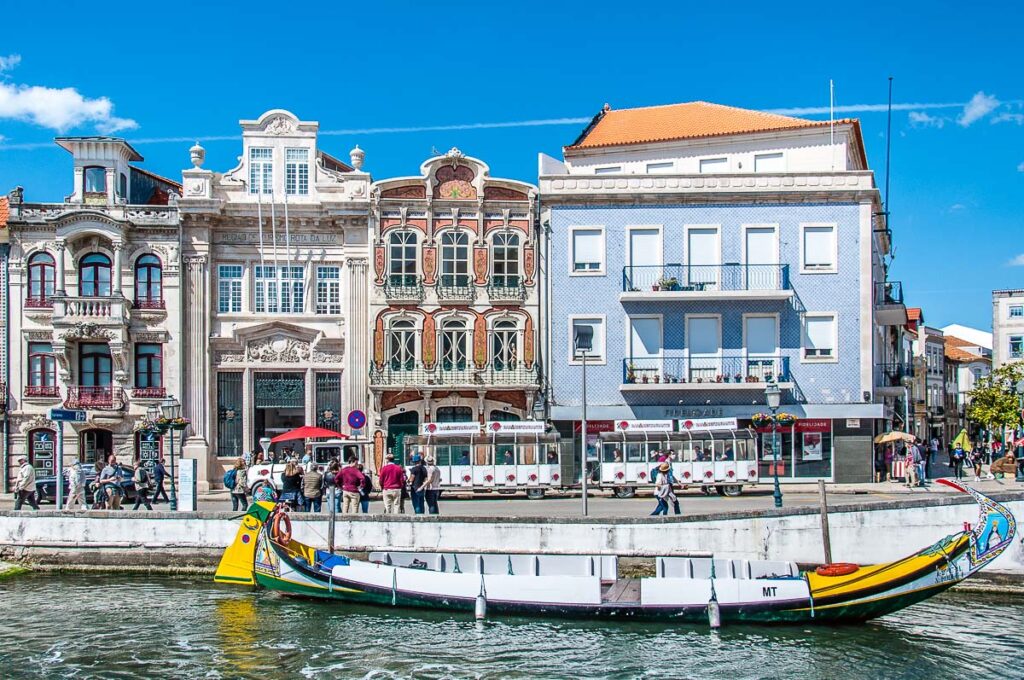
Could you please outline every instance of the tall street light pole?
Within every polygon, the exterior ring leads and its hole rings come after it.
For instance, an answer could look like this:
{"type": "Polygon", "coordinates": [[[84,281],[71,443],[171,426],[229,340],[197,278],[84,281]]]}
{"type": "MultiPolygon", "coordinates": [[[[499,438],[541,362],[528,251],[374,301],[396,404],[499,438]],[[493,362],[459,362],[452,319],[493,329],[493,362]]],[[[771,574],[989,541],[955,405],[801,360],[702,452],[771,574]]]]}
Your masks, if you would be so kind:
{"type": "Polygon", "coordinates": [[[770,382],[765,389],[766,404],[771,411],[772,433],[773,468],[774,486],[774,507],[783,508],[783,499],[778,475],[781,458],[781,446],[777,440],[777,413],[781,400],[781,391],[776,382],[770,382]]]}
{"type": "MultiPolygon", "coordinates": [[[[169,507],[172,512],[177,510],[176,479],[174,459],[174,427],[168,428],[170,439],[170,468],[169,472],[170,482],[169,507]]],[[[168,396],[162,403],[161,406],[163,417],[172,421],[180,417],[181,407],[180,403],[172,396],[168,396]]]]}
{"type": "Polygon", "coordinates": [[[587,464],[588,460],[587,441],[587,378],[586,373],[587,355],[593,348],[593,327],[588,325],[581,325],[574,328],[574,343],[575,353],[580,356],[582,365],[582,419],[581,423],[582,449],[581,487],[582,495],[582,516],[588,516],[588,475],[587,464]]]}

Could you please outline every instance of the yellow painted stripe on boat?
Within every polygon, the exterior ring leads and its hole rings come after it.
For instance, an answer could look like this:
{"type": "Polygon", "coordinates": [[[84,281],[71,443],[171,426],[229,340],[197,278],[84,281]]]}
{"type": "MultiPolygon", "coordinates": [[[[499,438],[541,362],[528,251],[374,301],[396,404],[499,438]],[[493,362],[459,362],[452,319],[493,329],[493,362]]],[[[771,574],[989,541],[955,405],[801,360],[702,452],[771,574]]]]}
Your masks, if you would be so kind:
{"type": "MultiPolygon", "coordinates": [[[[840,608],[870,603],[899,598],[906,595],[955,584],[964,579],[961,579],[948,583],[933,584],[926,587],[902,591],[895,593],[861,599],[855,599],[842,602],[819,606],[817,604],[813,607],[813,611],[819,611],[827,609],[840,608]]],[[[811,607],[792,609],[786,611],[812,611],[811,607]]]]}

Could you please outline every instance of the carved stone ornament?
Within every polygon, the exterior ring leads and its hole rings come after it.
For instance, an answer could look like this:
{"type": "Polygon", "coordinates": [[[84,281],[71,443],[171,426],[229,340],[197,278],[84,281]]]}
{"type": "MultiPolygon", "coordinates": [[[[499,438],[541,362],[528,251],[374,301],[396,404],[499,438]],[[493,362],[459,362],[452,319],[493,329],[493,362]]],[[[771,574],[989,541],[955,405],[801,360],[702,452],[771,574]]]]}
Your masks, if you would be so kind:
{"type": "Polygon", "coordinates": [[[205,192],[205,182],[200,179],[195,179],[193,180],[189,180],[185,187],[187,195],[196,196],[202,196],[205,192]]]}
{"type": "Polygon", "coordinates": [[[280,336],[256,340],[248,344],[246,351],[246,360],[263,363],[297,363],[308,360],[310,356],[310,343],[292,338],[287,338],[280,336]]]}
{"type": "Polygon", "coordinates": [[[22,420],[19,426],[19,430],[23,435],[27,435],[31,431],[37,429],[55,429],[55,424],[44,415],[39,413],[29,415],[21,416],[22,420]]]}
{"type": "Polygon", "coordinates": [[[115,338],[116,334],[112,331],[102,328],[98,324],[90,322],[83,322],[76,325],[63,332],[60,336],[61,339],[100,339],[111,340],[115,338]]]}
{"type": "Polygon", "coordinates": [[[293,121],[283,116],[276,116],[270,120],[265,129],[267,133],[275,135],[282,135],[295,132],[296,127],[293,121]]]}

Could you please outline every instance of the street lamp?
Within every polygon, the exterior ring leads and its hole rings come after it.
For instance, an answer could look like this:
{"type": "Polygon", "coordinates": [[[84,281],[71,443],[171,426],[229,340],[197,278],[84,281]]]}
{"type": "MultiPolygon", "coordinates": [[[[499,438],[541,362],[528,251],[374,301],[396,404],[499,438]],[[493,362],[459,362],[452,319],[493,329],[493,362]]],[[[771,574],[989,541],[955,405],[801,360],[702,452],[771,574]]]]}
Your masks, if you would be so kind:
{"type": "MultiPolygon", "coordinates": [[[[170,480],[169,506],[171,511],[177,511],[176,480],[174,460],[174,426],[168,429],[170,436],[170,468],[169,472],[170,480]]],[[[180,403],[172,396],[168,396],[161,404],[162,415],[166,419],[172,421],[180,417],[181,409],[180,403]]]]}
{"type": "Polygon", "coordinates": [[[593,327],[589,325],[574,326],[574,352],[580,356],[582,365],[582,421],[581,425],[582,445],[582,511],[585,517],[588,513],[588,477],[587,462],[588,458],[587,445],[587,379],[586,375],[587,355],[593,349],[593,327]]]}
{"type": "Polygon", "coordinates": [[[781,458],[781,447],[777,439],[777,423],[776,414],[781,402],[781,391],[776,382],[769,382],[765,389],[766,406],[771,410],[772,434],[772,439],[774,490],[773,494],[775,507],[779,508],[783,507],[782,495],[778,475],[781,458]]]}

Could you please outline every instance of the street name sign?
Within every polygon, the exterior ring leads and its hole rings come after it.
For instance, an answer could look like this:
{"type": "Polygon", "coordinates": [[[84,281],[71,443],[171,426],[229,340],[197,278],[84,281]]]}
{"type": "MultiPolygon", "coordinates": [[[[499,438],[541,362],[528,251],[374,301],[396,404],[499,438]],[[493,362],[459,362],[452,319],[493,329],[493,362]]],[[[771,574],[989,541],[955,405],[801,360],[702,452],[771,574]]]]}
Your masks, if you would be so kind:
{"type": "Polygon", "coordinates": [[[51,409],[49,416],[51,421],[58,422],[85,422],[87,419],[86,411],[82,410],[56,409],[51,409]]]}

